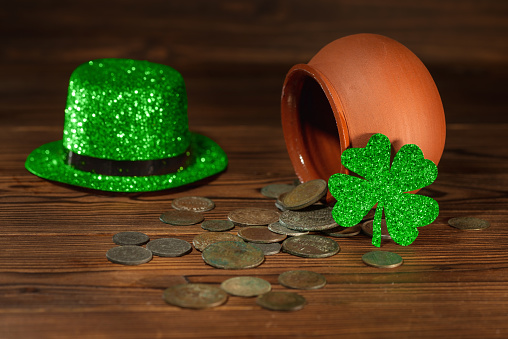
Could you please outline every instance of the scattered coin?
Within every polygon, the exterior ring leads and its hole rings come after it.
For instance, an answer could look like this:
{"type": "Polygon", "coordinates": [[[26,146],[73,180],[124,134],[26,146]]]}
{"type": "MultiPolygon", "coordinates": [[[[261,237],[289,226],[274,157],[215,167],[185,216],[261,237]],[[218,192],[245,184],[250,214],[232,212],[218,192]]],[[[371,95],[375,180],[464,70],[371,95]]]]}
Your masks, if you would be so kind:
{"type": "Polygon", "coordinates": [[[294,236],[305,235],[309,233],[309,231],[298,231],[292,230],[283,225],[279,222],[271,223],[268,227],[269,230],[275,233],[282,234],[289,236],[294,236]]]}
{"type": "Polygon", "coordinates": [[[283,241],[288,236],[275,233],[271,231],[265,226],[250,226],[240,229],[238,232],[238,236],[245,240],[249,242],[266,244],[271,243],[275,243],[283,241]]]}
{"type": "Polygon", "coordinates": [[[120,232],[114,235],[113,238],[113,242],[118,245],[133,245],[140,246],[146,244],[150,239],[146,234],[139,232],[131,231],[127,231],[125,232],[120,232]]]}
{"type": "Polygon", "coordinates": [[[351,237],[357,235],[361,232],[361,227],[360,225],[356,225],[351,227],[346,227],[338,226],[334,228],[326,230],[320,231],[323,233],[329,236],[336,237],[351,237]]]}
{"type": "Polygon", "coordinates": [[[283,200],[281,200],[284,206],[289,210],[296,210],[304,208],[309,206],[319,201],[322,197],[326,195],[327,191],[327,184],[325,180],[320,179],[316,179],[301,184],[295,187],[292,191],[285,195],[283,200]]]}
{"type": "Polygon", "coordinates": [[[189,197],[183,197],[172,200],[172,206],[174,209],[187,211],[198,212],[204,212],[212,210],[215,206],[215,203],[211,200],[207,198],[203,197],[198,197],[193,196],[189,197]]]}
{"type": "Polygon", "coordinates": [[[180,239],[172,238],[160,238],[149,242],[146,247],[149,250],[155,255],[162,257],[179,257],[189,253],[192,251],[191,245],[186,241],[180,239]]]}
{"type": "Polygon", "coordinates": [[[202,256],[205,262],[213,267],[225,269],[245,269],[259,266],[264,260],[264,254],[260,249],[250,244],[243,242],[224,241],[226,242],[220,242],[214,243],[205,248],[202,253],[202,256]]]}
{"type": "Polygon", "coordinates": [[[108,260],[114,263],[126,265],[138,265],[149,262],[152,258],[152,252],[147,249],[143,247],[131,245],[125,245],[112,248],[106,252],[106,256],[108,260]]]}
{"type": "Polygon", "coordinates": [[[267,209],[255,208],[243,208],[234,210],[229,213],[228,218],[231,221],[236,225],[243,226],[258,226],[267,225],[276,221],[279,220],[280,213],[276,211],[267,209]]]}
{"type": "Polygon", "coordinates": [[[250,243],[254,246],[262,250],[264,255],[266,256],[278,254],[280,252],[281,248],[281,244],[277,243],[261,244],[263,243],[250,243]]]}
{"type": "Polygon", "coordinates": [[[487,221],[474,217],[456,217],[448,220],[449,225],[459,229],[466,230],[481,230],[490,227],[490,223],[487,221]]]}
{"type": "Polygon", "coordinates": [[[165,223],[178,226],[184,226],[196,224],[202,222],[204,218],[202,214],[190,211],[175,210],[171,210],[164,213],[160,216],[160,220],[165,223]]]}
{"type": "Polygon", "coordinates": [[[226,292],[221,289],[221,288],[205,284],[198,284],[194,283],[192,284],[181,284],[169,287],[163,292],[163,299],[169,304],[185,308],[200,309],[213,307],[221,305],[226,302],[228,297],[226,292]]]}
{"type": "Polygon", "coordinates": [[[203,251],[209,245],[217,242],[228,241],[236,241],[243,242],[243,239],[235,235],[228,233],[208,232],[204,232],[194,237],[193,242],[194,247],[199,251],[203,251]]]}
{"type": "Polygon", "coordinates": [[[288,288],[301,289],[309,290],[310,289],[318,289],[326,285],[326,278],[321,274],[315,272],[304,270],[293,270],[291,271],[287,271],[279,275],[278,282],[282,285],[288,288]]]}
{"type": "Polygon", "coordinates": [[[367,265],[379,268],[394,268],[402,265],[403,261],[402,257],[395,253],[390,252],[386,251],[372,251],[367,253],[362,256],[362,261],[367,265]]]}
{"type": "Polygon", "coordinates": [[[285,240],[282,244],[283,251],[296,256],[311,258],[322,258],[332,256],[339,252],[340,248],[336,241],[329,238],[317,235],[301,235],[303,236],[292,237],[285,240]]]}
{"type": "Polygon", "coordinates": [[[295,211],[289,210],[283,212],[280,217],[279,222],[288,228],[298,231],[319,231],[333,228],[338,226],[338,225],[333,218],[331,212],[333,208],[322,205],[314,205],[302,210],[295,211]]]}
{"type": "Polygon", "coordinates": [[[261,193],[265,196],[271,198],[278,198],[281,194],[289,192],[295,188],[295,186],[291,184],[272,184],[266,186],[261,189],[261,193]]]}
{"type": "Polygon", "coordinates": [[[260,295],[269,292],[271,289],[271,284],[267,281],[261,278],[245,276],[236,277],[225,280],[221,285],[221,288],[229,294],[236,296],[247,297],[252,297],[260,295]]]}
{"type": "Polygon", "coordinates": [[[211,232],[221,232],[230,230],[234,228],[236,226],[229,220],[206,220],[201,224],[201,228],[202,228],[211,232]]]}
{"type": "Polygon", "coordinates": [[[282,193],[277,199],[275,203],[275,206],[281,211],[286,211],[287,209],[283,203],[282,204],[282,199],[288,194],[286,193],[282,193]]]}
{"type": "Polygon", "coordinates": [[[305,306],[306,302],[305,298],[297,293],[281,291],[271,291],[257,297],[256,302],[258,305],[266,309],[278,311],[294,311],[302,309],[305,306]]]}
{"type": "MultiPolygon", "coordinates": [[[[368,220],[361,225],[361,228],[364,233],[371,237],[373,236],[373,220],[368,220]]],[[[381,239],[390,240],[392,239],[388,231],[385,219],[381,219],[381,239]]]]}

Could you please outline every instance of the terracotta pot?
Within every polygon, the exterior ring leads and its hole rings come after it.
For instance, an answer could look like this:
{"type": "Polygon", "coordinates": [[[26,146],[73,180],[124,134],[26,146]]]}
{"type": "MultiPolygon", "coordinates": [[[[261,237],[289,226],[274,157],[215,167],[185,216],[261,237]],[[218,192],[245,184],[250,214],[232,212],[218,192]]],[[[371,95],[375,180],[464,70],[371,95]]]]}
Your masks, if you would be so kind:
{"type": "Polygon", "coordinates": [[[306,64],[298,64],[291,68],[286,77],[283,88],[281,109],[283,130],[288,152],[297,175],[302,182],[320,178],[326,180],[335,173],[349,173],[341,164],[340,156],[344,150],[350,147],[365,147],[371,135],[379,132],[388,136],[396,152],[405,144],[412,143],[421,147],[425,157],[437,164],[441,157],[445,142],[446,128],[443,107],[437,88],[429,72],[420,60],[406,47],[390,38],[373,34],[357,34],[338,39],[325,46],[306,64]]]}

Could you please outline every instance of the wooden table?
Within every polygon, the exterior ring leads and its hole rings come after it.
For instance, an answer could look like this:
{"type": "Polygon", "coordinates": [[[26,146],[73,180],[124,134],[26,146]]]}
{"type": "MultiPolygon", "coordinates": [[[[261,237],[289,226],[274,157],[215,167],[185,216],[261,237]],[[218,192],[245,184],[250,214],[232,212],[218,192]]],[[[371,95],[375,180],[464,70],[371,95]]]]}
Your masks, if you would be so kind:
{"type": "Polygon", "coordinates": [[[364,11],[355,5],[318,1],[315,8],[298,1],[215,2],[199,1],[178,5],[155,0],[147,5],[131,2],[51,4],[27,1],[8,6],[2,13],[4,46],[0,66],[0,313],[0,338],[254,338],[320,337],[339,338],[508,338],[508,147],[506,29],[506,11],[503,3],[485,0],[484,5],[458,7],[452,11],[440,1],[427,1],[427,7],[407,7],[403,1],[393,3],[384,18],[373,15],[379,9],[374,1],[364,3],[364,11]],[[371,31],[392,36],[414,50],[426,62],[440,90],[447,115],[447,141],[436,182],[422,192],[438,200],[441,212],[435,222],[421,229],[417,240],[407,248],[385,241],[380,249],[395,252],[405,258],[403,266],[393,269],[377,269],[362,264],[361,256],[374,248],[366,235],[340,240],[341,253],[326,259],[305,259],[282,253],[271,256],[258,268],[237,271],[219,270],[205,264],[197,250],[181,258],[155,258],[149,263],[132,267],[112,264],[104,257],[116,232],[130,230],[145,232],[152,238],[175,237],[190,241],[203,230],[197,225],[186,227],[167,226],[158,219],[176,197],[203,196],[213,199],[217,208],[205,214],[205,219],[224,219],[233,208],[249,207],[275,209],[274,201],[261,195],[260,188],[273,183],[290,183],[296,178],[286,150],[280,125],[279,97],[285,73],[294,63],[306,62],[326,41],[360,31],[371,31]],[[129,57],[166,63],[180,70],[186,80],[189,97],[189,121],[191,129],[217,140],[229,156],[228,170],[211,180],[172,190],[136,194],[104,193],[41,180],[24,169],[25,157],[38,146],[61,138],[68,76],[79,63],[99,57],[129,57]],[[288,313],[262,310],[252,298],[230,297],[226,305],[206,310],[189,310],[167,305],[161,296],[166,287],[186,281],[218,285],[227,278],[246,275],[264,278],[277,290],[287,290],[277,283],[278,274],[291,269],[307,269],[324,274],[328,283],[322,290],[298,291],[309,302],[303,310],[288,313]],[[469,215],[489,220],[491,227],[482,231],[463,231],[447,226],[448,218],[469,215]],[[318,11],[328,8],[343,15],[341,23],[330,14],[319,20],[318,11]],[[471,55],[461,55],[466,33],[474,44],[471,55]],[[421,8],[427,8],[433,21],[417,25],[421,8]]]}

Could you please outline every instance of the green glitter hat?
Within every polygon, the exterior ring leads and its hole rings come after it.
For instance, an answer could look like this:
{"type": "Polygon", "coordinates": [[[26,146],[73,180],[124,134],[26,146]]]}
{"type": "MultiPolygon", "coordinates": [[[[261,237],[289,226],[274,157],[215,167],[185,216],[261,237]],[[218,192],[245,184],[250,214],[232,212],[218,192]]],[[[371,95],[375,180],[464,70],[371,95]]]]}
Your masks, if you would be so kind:
{"type": "Polygon", "coordinates": [[[63,139],[43,145],[35,150],[28,156],[25,166],[32,173],[43,178],[77,186],[107,191],[122,192],[141,192],[161,190],[185,185],[205,178],[223,171],[227,165],[227,157],[224,151],[212,140],[202,135],[190,132],[188,126],[186,90],[182,76],[171,67],[144,61],[124,59],[99,59],[80,65],[71,75],[65,112],[63,139]]]}

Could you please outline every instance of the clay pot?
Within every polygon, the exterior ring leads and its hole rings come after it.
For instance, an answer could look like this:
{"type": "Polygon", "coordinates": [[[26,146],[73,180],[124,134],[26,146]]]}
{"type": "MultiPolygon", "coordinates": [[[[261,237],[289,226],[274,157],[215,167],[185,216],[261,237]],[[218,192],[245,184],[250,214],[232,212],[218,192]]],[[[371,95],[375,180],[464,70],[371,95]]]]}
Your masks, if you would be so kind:
{"type": "Polygon", "coordinates": [[[373,34],[356,34],[336,40],[325,46],[306,64],[298,64],[291,68],[287,75],[283,86],[281,111],[283,131],[288,152],[296,173],[302,182],[320,178],[326,180],[335,173],[349,173],[341,164],[340,155],[349,147],[365,147],[370,137],[376,133],[382,133],[389,137],[395,152],[405,144],[412,143],[421,147],[425,157],[437,164],[441,157],[445,142],[446,128],[443,107],[437,88],[429,72],[420,60],[406,47],[390,38],[373,34]]]}

